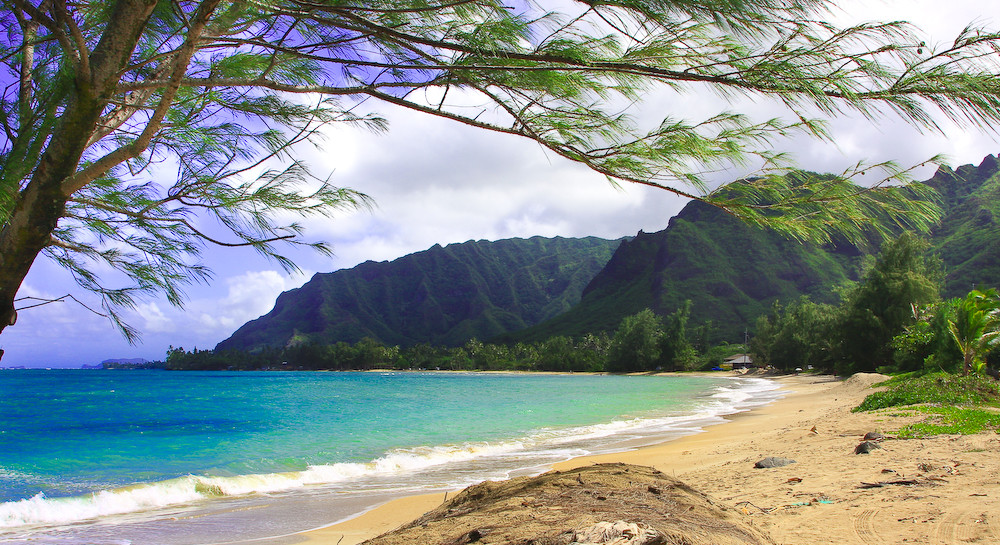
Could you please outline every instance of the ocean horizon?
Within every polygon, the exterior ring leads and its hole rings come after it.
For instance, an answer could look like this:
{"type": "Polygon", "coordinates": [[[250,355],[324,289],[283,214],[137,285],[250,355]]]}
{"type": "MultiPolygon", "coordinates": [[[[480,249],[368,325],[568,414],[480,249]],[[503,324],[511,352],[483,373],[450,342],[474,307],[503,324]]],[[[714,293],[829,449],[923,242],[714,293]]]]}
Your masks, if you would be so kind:
{"type": "Polygon", "coordinates": [[[348,518],[396,496],[456,489],[483,481],[540,473],[557,462],[584,455],[625,450],[693,434],[731,414],[769,403],[780,397],[776,383],[760,378],[423,372],[198,372],[69,370],[0,371],[0,543],[133,544],[283,543],[289,535],[348,518]]]}

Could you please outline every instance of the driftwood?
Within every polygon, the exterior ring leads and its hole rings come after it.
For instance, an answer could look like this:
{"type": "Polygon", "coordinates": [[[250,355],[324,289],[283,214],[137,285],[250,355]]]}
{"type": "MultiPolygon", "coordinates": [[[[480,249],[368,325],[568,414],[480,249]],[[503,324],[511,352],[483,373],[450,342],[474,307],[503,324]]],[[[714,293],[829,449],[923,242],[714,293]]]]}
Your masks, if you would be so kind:
{"type": "Polygon", "coordinates": [[[914,479],[897,479],[899,480],[885,481],[881,481],[873,483],[867,482],[863,482],[856,488],[863,489],[879,488],[894,485],[909,486],[927,484],[926,480],[914,479]]]}

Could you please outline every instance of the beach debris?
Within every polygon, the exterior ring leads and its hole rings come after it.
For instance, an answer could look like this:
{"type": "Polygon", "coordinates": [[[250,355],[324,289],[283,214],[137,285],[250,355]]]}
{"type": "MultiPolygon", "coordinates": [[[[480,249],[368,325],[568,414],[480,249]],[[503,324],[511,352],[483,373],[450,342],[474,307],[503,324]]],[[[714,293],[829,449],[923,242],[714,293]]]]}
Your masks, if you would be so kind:
{"type": "Polygon", "coordinates": [[[453,541],[449,542],[449,545],[466,545],[480,541],[488,532],[484,529],[474,529],[463,534],[453,541]]]}
{"type": "Polygon", "coordinates": [[[786,505],[786,508],[793,507],[799,507],[812,506],[822,504],[827,505],[836,503],[832,500],[826,499],[813,498],[809,501],[805,502],[796,502],[786,505]]]}
{"type": "Polygon", "coordinates": [[[885,438],[884,434],[877,432],[869,432],[864,435],[863,440],[868,441],[883,441],[885,438]]]}
{"type": "Polygon", "coordinates": [[[664,537],[653,528],[643,523],[633,523],[620,520],[613,522],[602,521],[576,532],[575,540],[569,545],[659,545],[665,543],[664,537]]]}
{"type": "Polygon", "coordinates": [[[855,448],[855,454],[867,454],[875,450],[883,448],[877,442],[871,441],[864,441],[855,448]]]}
{"type": "Polygon", "coordinates": [[[772,468],[783,467],[796,462],[796,461],[788,458],[778,457],[766,457],[756,462],[754,468],[772,468]]]}
{"type": "Polygon", "coordinates": [[[756,505],[749,501],[742,501],[736,504],[737,509],[738,508],[746,515],[751,515],[750,511],[747,507],[752,507],[757,509],[763,513],[769,513],[775,510],[777,508],[763,508],[756,505]]]}
{"type": "Polygon", "coordinates": [[[922,484],[920,480],[914,479],[898,479],[900,480],[886,481],[880,481],[875,483],[863,482],[856,488],[864,489],[879,488],[892,485],[910,486],[922,484]]]}
{"type": "Polygon", "coordinates": [[[787,479],[786,483],[797,483],[802,482],[802,478],[796,477],[792,477],[788,479],[787,479]]]}
{"type": "Polygon", "coordinates": [[[818,434],[817,426],[814,425],[810,430],[811,433],[814,434],[818,434]]]}

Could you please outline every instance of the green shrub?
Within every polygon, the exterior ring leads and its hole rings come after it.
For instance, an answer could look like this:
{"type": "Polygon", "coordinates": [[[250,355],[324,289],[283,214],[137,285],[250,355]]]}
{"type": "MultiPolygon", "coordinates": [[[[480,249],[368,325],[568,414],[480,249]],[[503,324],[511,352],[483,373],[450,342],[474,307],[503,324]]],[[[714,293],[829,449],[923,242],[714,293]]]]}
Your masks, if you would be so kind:
{"type": "Polygon", "coordinates": [[[991,378],[979,375],[960,376],[943,373],[935,373],[917,377],[912,375],[893,379],[882,384],[889,386],[887,390],[871,394],[857,407],[853,411],[868,411],[892,407],[921,404],[958,405],[972,406],[979,405],[1000,406],[1000,383],[991,378]]]}

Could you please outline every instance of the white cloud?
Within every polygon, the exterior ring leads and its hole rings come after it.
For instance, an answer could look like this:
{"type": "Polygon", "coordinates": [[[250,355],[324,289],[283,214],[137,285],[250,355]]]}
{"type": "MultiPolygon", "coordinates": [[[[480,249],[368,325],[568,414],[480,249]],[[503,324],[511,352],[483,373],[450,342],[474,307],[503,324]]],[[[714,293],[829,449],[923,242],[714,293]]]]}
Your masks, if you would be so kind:
{"type": "MultiPolygon", "coordinates": [[[[168,333],[181,337],[192,337],[202,346],[213,345],[229,335],[242,324],[267,313],[273,306],[276,298],[281,292],[300,286],[305,280],[308,273],[289,275],[273,270],[245,271],[244,273],[224,278],[227,289],[225,295],[219,298],[214,291],[204,290],[187,302],[183,309],[172,307],[162,309],[155,301],[138,305],[134,314],[145,323],[144,332],[153,334],[168,333]],[[197,332],[191,331],[192,323],[198,323],[197,332]]],[[[188,342],[188,347],[194,343],[188,342]]]]}
{"type": "Polygon", "coordinates": [[[228,289],[226,297],[218,301],[200,302],[196,306],[203,308],[207,306],[213,308],[213,312],[202,312],[206,325],[213,324],[216,330],[227,335],[246,322],[270,311],[277,296],[284,291],[300,286],[310,274],[305,272],[290,276],[271,269],[261,271],[249,271],[241,275],[225,279],[228,289]]]}
{"type": "Polygon", "coordinates": [[[143,322],[141,330],[151,334],[168,332],[172,333],[177,332],[177,327],[173,320],[166,315],[160,308],[156,301],[137,304],[132,314],[138,315],[143,322]]]}

